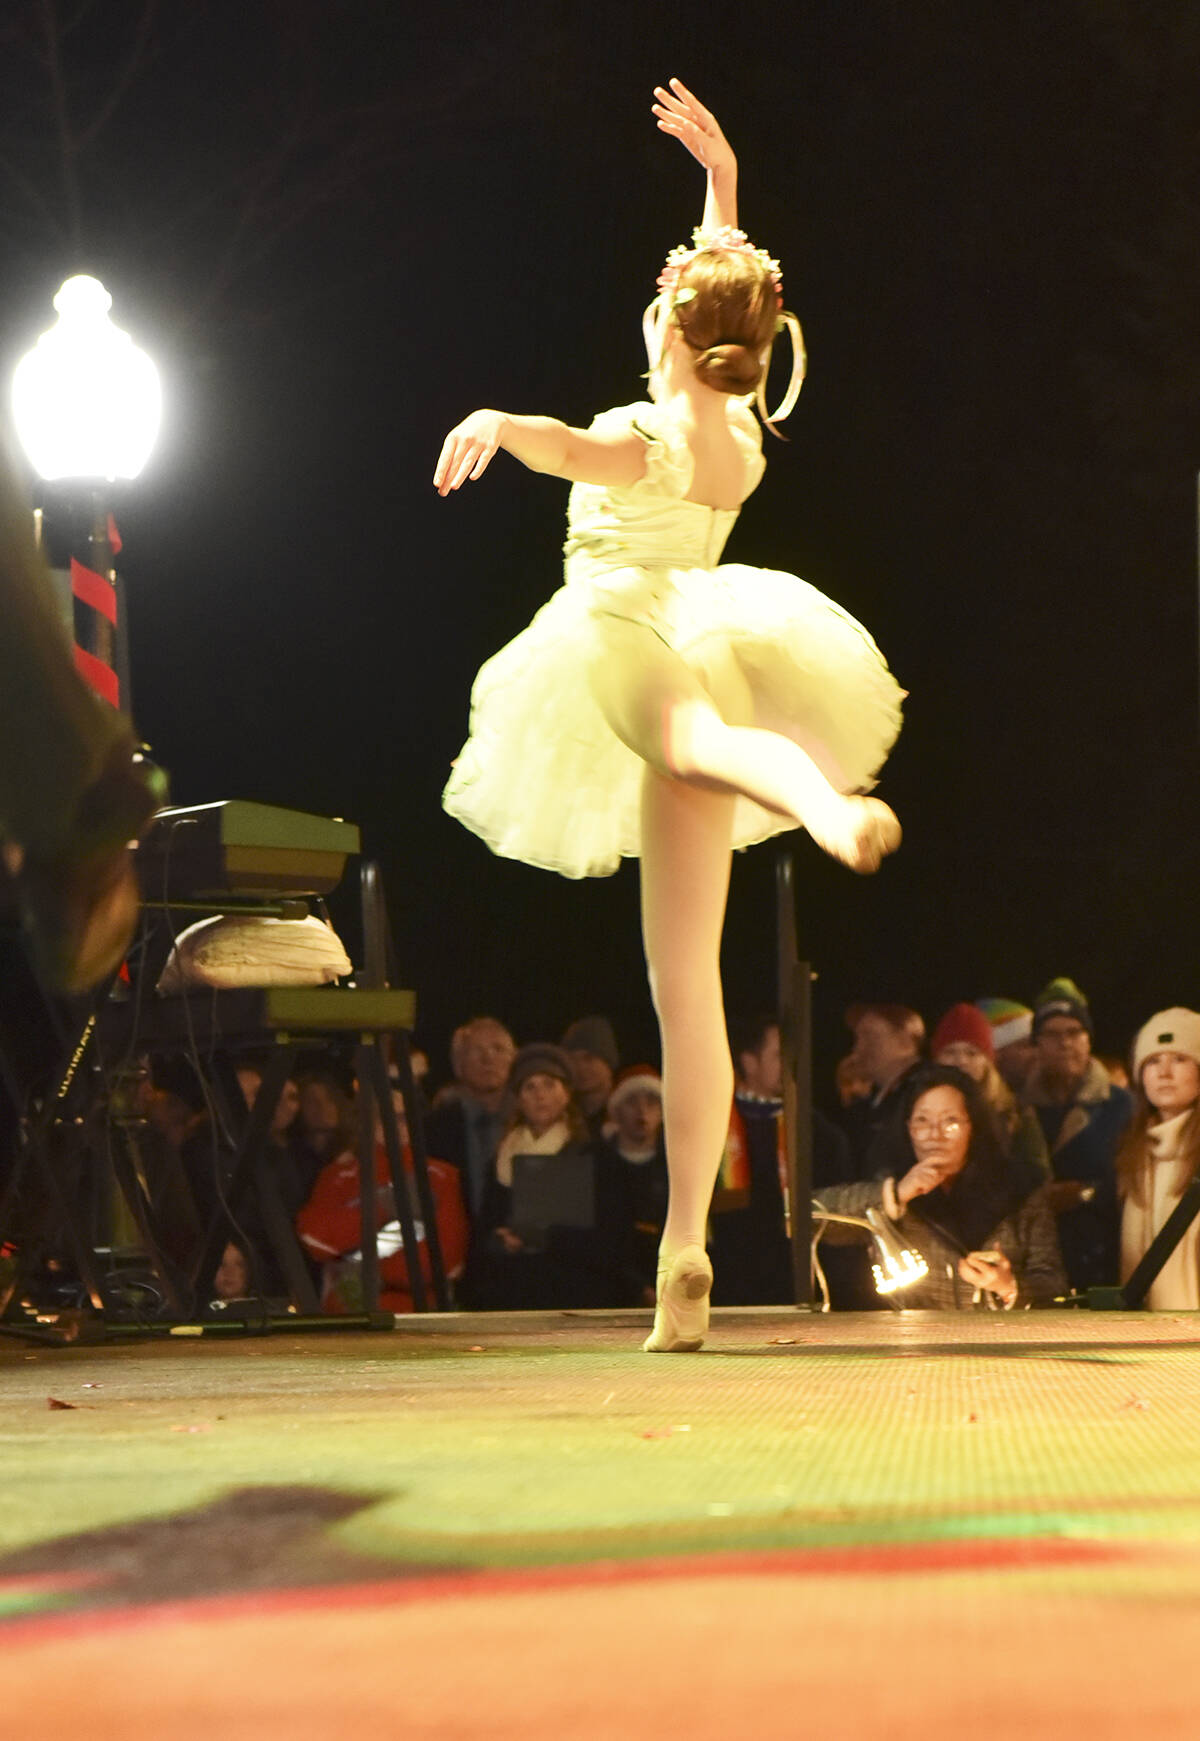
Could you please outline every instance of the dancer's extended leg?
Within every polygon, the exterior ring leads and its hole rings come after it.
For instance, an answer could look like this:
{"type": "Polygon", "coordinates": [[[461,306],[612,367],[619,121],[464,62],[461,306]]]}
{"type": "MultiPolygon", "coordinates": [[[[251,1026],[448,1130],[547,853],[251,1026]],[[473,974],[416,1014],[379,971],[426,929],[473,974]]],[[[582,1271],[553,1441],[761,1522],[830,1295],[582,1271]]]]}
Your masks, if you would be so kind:
{"type": "Polygon", "coordinates": [[[900,825],[889,807],[876,799],[838,793],[804,749],[781,734],[738,722],[720,692],[732,686],[749,694],[732,654],[725,659],[715,699],[680,657],[644,625],[616,617],[597,618],[591,678],[594,693],[616,735],[658,771],[710,790],[741,793],[804,826],[824,849],[856,870],[871,871],[900,843],[900,825]]]}
{"type": "Polygon", "coordinates": [[[704,1247],[708,1207],[728,1128],[732,1075],[719,972],[719,949],[728,885],[735,797],[739,792],[809,828],[821,845],[857,869],[871,869],[899,842],[899,825],[887,805],[837,793],[804,750],[787,738],[752,726],[752,697],[744,674],[731,652],[706,662],[705,682],[647,626],[616,617],[596,618],[591,678],[593,693],[613,730],[644,762],[641,836],[643,929],[650,980],[662,1037],[665,1130],[671,1198],[661,1245],[655,1327],[645,1346],[648,1351],[687,1351],[699,1347],[706,1330],[712,1274],[704,1247]]]}
{"type": "Polygon", "coordinates": [[[669,1207],[660,1248],[659,1294],[654,1331],[644,1346],[650,1351],[689,1351],[699,1346],[706,1330],[712,1273],[704,1248],[708,1209],[728,1127],[733,1081],[720,981],[719,952],[730,870],[733,797],[696,789],[646,767],[642,801],[641,881],[643,932],[651,989],[662,1036],[664,1122],[670,1181],[669,1207]]]}

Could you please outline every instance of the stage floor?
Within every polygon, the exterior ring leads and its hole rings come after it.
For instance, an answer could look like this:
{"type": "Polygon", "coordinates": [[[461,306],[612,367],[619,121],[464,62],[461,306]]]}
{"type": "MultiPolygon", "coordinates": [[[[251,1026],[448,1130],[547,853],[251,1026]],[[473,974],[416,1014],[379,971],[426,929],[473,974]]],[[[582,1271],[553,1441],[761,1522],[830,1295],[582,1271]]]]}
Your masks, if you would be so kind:
{"type": "Polygon", "coordinates": [[[1135,1728],[1173,1736],[1200,1732],[1200,1315],[1036,1313],[814,1315],[725,1311],[697,1356],[642,1356],[648,1313],[406,1319],[395,1332],[41,1347],[0,1343],[5,1481],[0,1507],[0,1652],[6,1731],[16,1737],[455,1736],[862,1736],[1115,1737],[1135,1728]]]}

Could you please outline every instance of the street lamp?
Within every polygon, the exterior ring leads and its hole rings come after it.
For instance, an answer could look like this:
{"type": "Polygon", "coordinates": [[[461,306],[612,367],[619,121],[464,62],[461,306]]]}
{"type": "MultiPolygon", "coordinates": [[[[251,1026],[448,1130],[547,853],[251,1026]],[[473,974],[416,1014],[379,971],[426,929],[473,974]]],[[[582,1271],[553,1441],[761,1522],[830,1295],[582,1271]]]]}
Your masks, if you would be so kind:
{"type": "Polygon", "coordinates": [[[113,299],[97,279],[83,275],[66,279],[52,302],[60,318],[18,365],[13,380],[13,410],[18,435],[32,465],[43,480],[133,479],[141,472],[156,439],[161,418],[161,389],[156,365],[108,318],[113,299]]]}
{"type": "Polygon", "coordinates": [[[53,300],[58,319],[16,367],[12,390],[13,420],[25,453],[44,484],[41,537],[75,647],[76,666],[95,691],[124,713],[129,711],[128,654],[121,582],[112,564],[120,545],[110,513],[109,484],[137,477],[151,452],[161,422],[161,387],[156,366],[109,317],[112,298],[96,278],[82,275],[66,279],[53,300]]]}

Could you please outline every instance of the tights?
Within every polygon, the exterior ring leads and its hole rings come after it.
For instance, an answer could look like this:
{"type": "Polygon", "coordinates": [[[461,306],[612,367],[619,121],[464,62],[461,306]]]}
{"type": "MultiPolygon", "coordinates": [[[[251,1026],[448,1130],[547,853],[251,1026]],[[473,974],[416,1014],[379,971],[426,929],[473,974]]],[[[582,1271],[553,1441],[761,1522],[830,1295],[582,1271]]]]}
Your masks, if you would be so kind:
{"type": "Polygon", "coordinates": [[[704,1246],[708,1208],[726,1136],[733,1081],[719,970],[719,949],[729,882],[734,802],[739,792],[817,832],[845,804],[806,753],[791,740],[745,723],[753,715],[749,688],[734,655],[726,650],[706,667],[704,685],[689,666],[646,626],[616,617],[598,617],[590,681],[611,729],[646,762],[642,789],[641,894],[643,934],[650,985],[662,1040],[664,1123],[671,1191],[660,1256],[667,1261],[687,1245],[704,1246]]]}

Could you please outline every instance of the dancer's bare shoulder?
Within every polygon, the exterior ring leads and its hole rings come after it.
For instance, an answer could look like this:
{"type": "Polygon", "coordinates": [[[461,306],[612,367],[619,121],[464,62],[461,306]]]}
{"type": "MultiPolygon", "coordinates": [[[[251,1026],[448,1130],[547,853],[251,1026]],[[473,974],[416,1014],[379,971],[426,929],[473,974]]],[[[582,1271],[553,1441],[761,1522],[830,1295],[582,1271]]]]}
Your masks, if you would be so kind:
{"type": "Polygon", "coordinates": [[[693,461],[692,483],[684,499],[716,509],[730,511],[738,509],[760,480],[763,468],[760,439],[756,421],[748,408],[730,400],[719,416],[694,420],[683,430],[693,461]]]}

